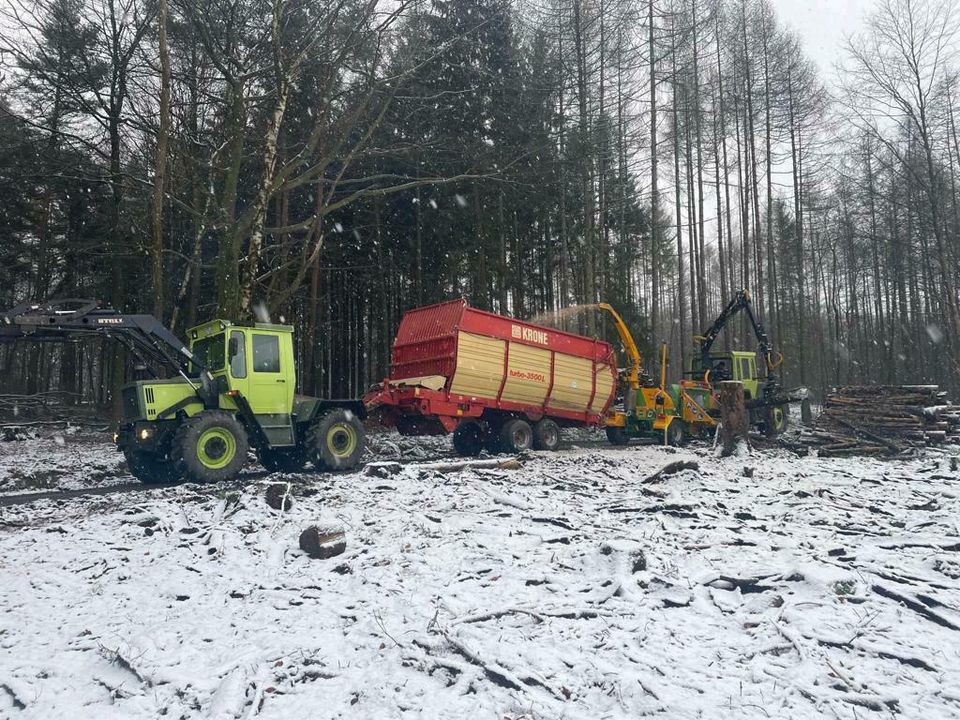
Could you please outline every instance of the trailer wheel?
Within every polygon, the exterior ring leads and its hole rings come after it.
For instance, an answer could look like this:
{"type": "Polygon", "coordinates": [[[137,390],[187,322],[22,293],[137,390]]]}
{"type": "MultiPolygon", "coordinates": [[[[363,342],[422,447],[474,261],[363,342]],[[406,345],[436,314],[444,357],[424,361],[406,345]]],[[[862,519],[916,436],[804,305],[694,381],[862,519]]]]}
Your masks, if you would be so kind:
{"type": "Polygon", "coordinates": [[[551,419],[545,418],[536,423],[533,427],[533,447],[538,450],[554,451],[558,449],[561,441],[561,430],[558,424],[551,419]]]}
{"type": "Polygon", "coordinates": [[[523,452],[531,448],[533,441],[533,432],[529,423],[524,420],[515,418],[507,421],[503,426],[500,432],[500,444],[503,451],[508,452],[523,452]]]}
{"type": "Polygon", "coordinates": [[[248,442],[245,429],[231,413],[218,411],[204,411],[183,422],[177,430],[172,441],[171,458],[182,477],[197,482],[218,482],[231,480],[237,476],[247,460],[248,442]]]}
{"type": "Polygon", "coordinates": [[[270,472],[291,473],[301,472],[306,464],[307,458],[302,448],[266,448],[258,451],[257,455],[261,465],[270,472]]]}
{"type": "Polygon", "coordinates": [[[130,473],[143,484],[162,484],[176,482],[180,477],[173,462],[158,454],[144,451],[124,450],[124,456],[130,473]]]}
{"type": "Polygon", "coordinates": [[[454,431],[452,440],[455,449],[459,456],[472,457],[479,455],[484,448],[485,432],[478,422],[471,420],[467,420],[458,424],[454,431]]]}
{"type": "Polygon", "coordinates": [[[626,446],[629,442],[630,438],[624,427],[611,426],[606,428],[606,435],[609,442],[615,446],[626,446]]]}
{"type": "Polygon", "coordinates": [[[679,419],[674,419],[668,426],[665,432],[665,436],[664,445],[679,447],[685,444],[687,440],[687,431],[683,421],[679,419]]]}
{"type": "Polygon", "coordinates": [[[359,465],[364,449],[365,435],[363,425],[354,414],[343,408],[334,408],[320,415],[308,432],[306,440],[307,451],[314,466],[321,471],[348,471],[359,465]]]}

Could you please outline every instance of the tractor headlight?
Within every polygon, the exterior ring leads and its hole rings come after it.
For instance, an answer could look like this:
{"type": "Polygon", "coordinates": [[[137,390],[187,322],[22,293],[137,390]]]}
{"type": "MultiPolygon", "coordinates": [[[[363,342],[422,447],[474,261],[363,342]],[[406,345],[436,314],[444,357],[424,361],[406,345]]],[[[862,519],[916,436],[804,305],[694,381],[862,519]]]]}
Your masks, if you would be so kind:
{"type": "Polygon", "coordinates": [[[153,433],[153,429],[148,427],[142,427],[139,432],[139,438],[142,440],[146,440],[150,438],[153,433]]]}
{"type": "Polygon", "coordinates": [[[113,440],[115,444],[117,444],[119,440],[119,433],[115,432],[114,434],[113,432],[113,440]]]}

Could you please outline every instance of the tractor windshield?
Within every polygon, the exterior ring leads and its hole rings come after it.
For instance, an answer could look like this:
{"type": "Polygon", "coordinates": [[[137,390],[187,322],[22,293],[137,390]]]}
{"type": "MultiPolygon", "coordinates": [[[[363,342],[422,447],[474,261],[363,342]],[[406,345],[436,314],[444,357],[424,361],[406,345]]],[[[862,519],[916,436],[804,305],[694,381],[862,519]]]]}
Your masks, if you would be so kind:
{"type": "MultiPolygon", "coordinates": [[[[197,362],[213,373],[224,368],[225,360],[225,332],[200,339],[193,343],[192,350],[197,362]]],[[[199,367],[192,364],[191,375],[199,375],[199,367]]]]}

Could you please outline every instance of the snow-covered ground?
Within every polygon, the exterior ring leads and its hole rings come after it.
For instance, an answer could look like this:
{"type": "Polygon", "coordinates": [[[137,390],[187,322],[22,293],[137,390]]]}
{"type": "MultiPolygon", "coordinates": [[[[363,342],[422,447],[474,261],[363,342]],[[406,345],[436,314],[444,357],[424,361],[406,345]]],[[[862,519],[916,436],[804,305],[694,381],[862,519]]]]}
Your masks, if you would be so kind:
{"type": "MultiPolygon", "coordinates": [[[[0,718],[511,718],[848,718],[893,717],[932,719],[960,717],[960,478],[941,454],[897,462],[800,458],[778,451],[720,460],[709,449],[583,446],[553,454],[532,454],[519,470],[473,469],[444,474],[408,464],[397,475],[247,475],[245,485],[175,487],[0,507],[0,718]],[[347,532],[347,552],[329,560],[311,559],[297,547],[300,531],[313,523],[341,525],[347,532]],[[265,484],[291,480],[294,505],[286,514],[266,506],[265,484]],[[650,483],[644,479],[676,459],[698,461],[700,466],[650,483]]],[[[104,439],[69,436],[1,444],[0,490],[10,491],[18,473],[64,469],[42,485],[74,487],[84,473],[101,476],[89,485],[129,482],[104,439]]],[[[381,437],[377,452],[411,459],[412,446],[381,437]]]]}

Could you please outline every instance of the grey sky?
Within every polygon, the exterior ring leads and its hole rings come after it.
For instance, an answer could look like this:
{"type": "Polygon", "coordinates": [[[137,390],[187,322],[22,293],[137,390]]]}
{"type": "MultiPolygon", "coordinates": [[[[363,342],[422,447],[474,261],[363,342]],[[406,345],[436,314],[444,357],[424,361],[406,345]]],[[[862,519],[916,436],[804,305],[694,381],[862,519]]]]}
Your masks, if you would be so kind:
{"type": "Polygon", "coordinates": [[[800,35],[809,56],[820,66],[825,78],[831,78],[833,64],[842,58],[842,46],[844,35],[857,32],[863,25],[863,19],[875,4],[875,0],[772,0],[781,21],[800,35]]]}

